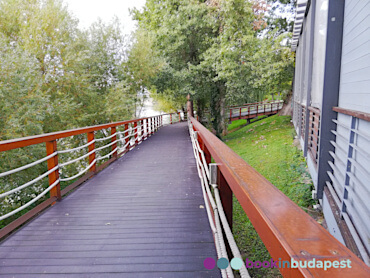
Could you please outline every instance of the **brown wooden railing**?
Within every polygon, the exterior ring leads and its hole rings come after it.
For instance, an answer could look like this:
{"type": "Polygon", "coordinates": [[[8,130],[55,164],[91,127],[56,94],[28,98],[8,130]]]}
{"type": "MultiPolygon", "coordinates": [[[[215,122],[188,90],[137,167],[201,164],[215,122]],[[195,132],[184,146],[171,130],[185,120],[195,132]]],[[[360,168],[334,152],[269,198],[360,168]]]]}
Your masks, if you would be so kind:
{"type": "Polygon", "coordinates": [[[342,261],[350,260],[350,268],[331,268],[324,270],[324,268],[286,268],[279,266],[282,275],[288,277],[369,277],[369,268],[354,254],[337,240],[325,229],[260,174],[194,118],[190,117],[193,128],[197,133],[197,139],[207,161],[214,160],[218,167],[218,175],[217,182],[225,212],[231,227],[232,221],[232,199],[234,194],[273,258],[276,261],[303,261],[320,260],[325,262],[342,261]]]}
{"type": "MultiPolygon", "coordinates": [[[[178,113],[171,113],[137,119],[75,129],[15,139],[4,141],[0,141],[0,152],[2,152],[33,145],[45,143],[46,147],[46,158],[40,160],[36,163],[47,161],[48,174],[44,173],[45,179],[48,175],[49,183],[49,188],[42,193],[40,198],[49,192],[50,197],[0,230],[0,239],[8,234],[47,207],[59,200],[70,191],[88,179],[155,133],[163,124],[163,116],[169,116],[170,119],[169,124],[173,123],[172,114],[179,115],[177,121],[181,121],[181,115],[178,113]],[[58,160],[58,154],[84,148],[88,148],[87,153],[74,161],[84,158],[89,160],[89,166],[77,175],[76,178],[71,177],[63,180],[76,180],[62,190],[60,183],[63,179],[60,178],[60,169],[63,165],[58,160]],[[59,151],[57,140],[81,134],[86,134],[87,140],[87,144],[74,149],[59,151]],[[110,136],[99,139],[95,138],[95,132],[110,129],[110,136]],[[105,148],[110,148],[110,153],[97,159],[97,152],[105,148]],[[103,141],[108,140],[109,143],[102,147],[96,148],[95,144],[98,140],[103,141]],[[96,161],[103,158],[108,160],[99,166],[96,161]],[[121,142],[124,146],[119,152],[118,143],[121,142]],[[120,132],[116,130],[120,127],[125,129],[120,132]]],[[[0,177],[12,174],[32,166],[34,162],[27,165],[9,171],[4,173],[0,173],[0,177]]],[[[5,197],[24,188],[29,185],[25,184],[18,187],[7,192],[0,194],[0,198],[5,197]]],[[[37,197],[28,203],[31,205],[38,200],[37,197]]],[[[0,220],[8,217],[7,215],[0,215],[0,220]]],[[[15,213],[15,211],[8,213],[10,218],[15,213]]],[[[16,211],[22,212],[23,208],[17,208],[16,211]]],[[[70,160],[63,164],[71,164],[70,160]]],[[[28,207],[24,205],[24,210],[28,207]]]]}
{"type": "Polygon", "coordinates": [[[307,148],[308,152],[309,153],[316,168],[317,168],[319,149],[319,141],[320,135],[319,137],[320,123],[320,109],[309,106],[308,108],[310,112],[309,117],[309,123],[308,140],[308,144],[307,148]]]}
{"type": "Polygon", "coordinates": [[[229,107],[229,117],[230,121],[240,119],[248,119],[263,115],[275,114],[281,109],[283,105],[283,101],[275,101],[273,102],[262,102],[252,103],[240,106],[233,106],[229,107]]]}
{"type": "Polygon", "coordinates": [[[306,119],[306,106],[301,104],[301,111],[302,109],[301,118],[301,137],[304,141],[305,137],[305,133],[306,119]]]}

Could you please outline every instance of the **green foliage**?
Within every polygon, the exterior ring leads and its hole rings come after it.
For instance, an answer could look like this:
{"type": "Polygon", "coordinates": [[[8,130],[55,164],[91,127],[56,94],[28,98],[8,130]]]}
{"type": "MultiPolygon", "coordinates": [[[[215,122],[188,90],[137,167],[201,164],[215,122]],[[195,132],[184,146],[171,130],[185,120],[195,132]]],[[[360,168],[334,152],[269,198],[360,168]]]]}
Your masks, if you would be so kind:
{"type": "MultiPolygon", "coordinates": [[[[249,164],[287,196],[298,205],[302,207],[308,207],[314,203],[311,197],[311,192],[312,182],[308,175],[305,162],[301,152],[293,145],[293,139],[291,135],[293,128],[290,122],[290,117],[275,115],[248,125],[224,137],[225,143],[245,160],[249,164]]],[[[244,258],[255,261],[263,261],[271,258],[259,236],[240,205],[236,199],[234,199],[234,227],[233,229],[235,238],[244,258]]],[[[256,277],[275,277],[279,275],[278,270],[262,269],[250,269],[251,276],[256,277]]]]}
{"type": "MultiPolygon", "coordinates": [[[[0,140],[4,140],[62,130],[128,119],[132,118],[141,102],[137,92],[145,84],[137,82],[144,76],[133,76],[137,71],[141,53],[136,48],[130,53],[126,53],[127,42],[121,32],[121,26],[116,18],[109,25],[97,20],[87,31],[82,31],[77,28],[78,21],[71,15],[61,0],[2,0],[0,6],[0,140]],[[128,54],[137,58],[128,62],[128,54]]],[[[0,172],[4,172],[32,162],[45,156],[45,144],[0,153],[0,172]]],[[[44,178],[36,184],[1,199],[0,216],[21,206],[41,192],[48,186],[48,179],[44,178]]],[[[39,176],[47,170],[46,162],[34,167],[0,179],[0,192],[4,192],[19,186],[39,176]]],[[[87,142],[86,134],[58,140],[58,149],[74,148],[87,142]]],[[[69,177],[79,172],[89,164],[85,159],[67,166],[61,172],[62,177],[69,177]]],[[[59,162],[65,162],[87,153],[86,149],[73,153],[60,155],[59,162]]],[[[0,223],[2,227],[20,215],[24,211],[0,223]]],[[[97,138],[109,135],[109,129],[96,134],[97,138]]],[[[100,157],[109,152],[108,148],[99,152],[100,157]]],[[[63,187],[70,183],[63,183],[63,187]]]]}
{"type": "Polygon", "coordinates": [[[289,89],[293,71],[293,57],[286,45],[286,33],[276,31],[276,36],[259,36],[260,30],[255,30],[256,21],[261,19],[261,13],[255,11],[253,1],[237,0],[190,1],[178,0],[166,0],[160,1],[148,0],[142,13],[134,9],[133,14],[143,32],[147,32],[152,39],[153,54],[159,59],[165,62],[156,74],[150,80],[150,88],[160,100],[168,100],[170,108],[176,105],[178,109],[185,104],[179,103],[188,93],[192,96],[198,114],[201,118],[204,108],[210,108],[212,129],[219,135],[226,130],[225,107],[229,104],[237,104],[262,100],[268,93],[284,92],[289,89]]]}

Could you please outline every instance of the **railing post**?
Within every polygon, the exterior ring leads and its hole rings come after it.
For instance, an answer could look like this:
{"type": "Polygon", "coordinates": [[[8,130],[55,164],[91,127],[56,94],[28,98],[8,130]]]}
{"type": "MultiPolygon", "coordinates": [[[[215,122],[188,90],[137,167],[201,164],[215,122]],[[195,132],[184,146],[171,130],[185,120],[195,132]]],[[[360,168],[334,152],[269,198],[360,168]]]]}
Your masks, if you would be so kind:
{"type": "MultiPolygon", "coordinates": [[[[125,131],[124,134],[125,136],[123,137],[127,137],[125,140],[125,144],[124,142],[125,146],[129,141],[130,139],[126,136],[130,135],[128,133],[128,129],[129,125],[127,124],[125,124],[125,129],[124,127],[125,131]]],[[[128,148],[124,151],[126,152],[128,151],[130,147],[129,148],[129,144],[126,148],[128,148]]]]}
{"type": "MultiPolygon", "coordinates": [[[[57,151],[57,144],[56,140],[52,140],[54,141],[46,142],[46,151],[48,157],[50,155],[57,151]]],[[[56,186],[53,187],[50,191],[50,197],[55,197],[58,199],[56,200],[61,200],[61,196],[60,183],[59,181],[56,186]]],[[[58,166],[58,154],[53,157],[48,159],[47,162],[48,170],[50,170],[58,166]]],[[[48,175],[49,181],[49,186],[56,182],[59,178],[59,169],[56,169],[56,170],[52,172],[48,175]]]]}
{"type": "Polygon", "coordinates": [[[134,135],[135,140],[134,141],[134,145],[137,145],[138,143],[137,136],[138,138],[138,130],[137,125],[138,127],[137,122],[136,120],[134,123],[135,137],[134,135]]]}
{"type": "MultiPolygon", "coordinates": [[[[233,193],[218,166],[217,171],[217,182],[221,200],[226,217],[231,230],[232,230],[233,226],[233,193]]],[[[232,257],[232,252],[229,246],[227,246],[227,251],[228,255],[232,257]]],[[[225,233],[223,231],[224,237],[224,239],[227,240],[225,233]]]]}
{"type": "MultiPolygon", "coordinates": [[[[111,127],[111,135],[112,135],[116,133],[116,127],[111,127]]],[[[113,153],[112,157],[116,159],[117,159],[118,150],[117,150],[113,153]]],[[[111,142],[113,142],[117,140],[117,135],[116,135],[111,138],[111,142]]],[[[112,151],[117,148],[117,142],[113,144],[112,147],[112,151]]]]}
{"type": "Polygon", "coordinates": [[[144,120],[141,120],[140,123],[140,141],[141,143],[144,139],[143,140],[144,136],[144,120]]]}
{"type": "Polygon", "coordinates": [[[207,165],[211,163],[212,161],[212,157],[208,149],[205,145],[203,141],[202,140],[202,145],[201,147],[204,153],[205,158],[207,165]]]}
{"type": "Polygon", "coordinates": [[[151,133],[151,118],[148,118],[147,121],[147,137],[150,137],[151,133]]]}
{"type": "MultiPolygon", "coordinates": [[[[89,164],[93,163],[96,157],[96,153],[94,151],[93,153],[89,155],[89,164]]],[[[94,140],[94,132],[88,132],[87,135],[88,142],[90,142],[94,140]]],[[[95,148],[95,142],[88,146],[88,152],[92,152],[95,148]]],[[[96,161],[92,167],[91,167],[89,171],[91,172],[95,172],[96,170],[96,161]]]]}
{"type": "Polygon", "coordinates": [[[151,118],[148,118],[147,121],[147,137],[150,137],[151,133],[151,122],[150,124],[151,118]]]}
{"type": "Polygon", "coordinates": [[[151,133],[151,135],[154,134],[154,119],[152,116],[150,119],[151,133]]]}
{"type": "Polygon", "coordinates": [[[155,132],[155,124],[154,120],[155,122],[155,117],[152,117],[151,120],[151,130],[152,132],[150,133],[154,134],[155,132]]]}
{"type": "Polygon", "coordinates": [[[151,136],[152,134],[152,118],[148,118],[148,136],[151,136]]]}
{"type": "Polygon", "coordinates": [[[220,192],[220,196],[226,216],[227,219],[231,229],[232,229],[233,215],[232,216],[233,208],[233,195],[231,190],[228,184],[220,170],[221,169],[218,169],[217,174],[218,187],[220,192]]]}
{"type": "Polygon", "coordinates": [[[170,124],[172,124],[172,114],[170,114],[170,124]]]}
{"type": "Polygon", "coordinates": [[[232,120],[232,108],[230,108],[230,123],[232,120]]]}
{"type": "Polygon", "coordinates": [[[242,108],[240,106],[239,111],[239,119],[241,119],[241,112],[242,108]]]}
{"type": "Polygon", "coordinates": [[[180,123],[181,121],[181,112],[178,112],[179,120],[180,123]]]}

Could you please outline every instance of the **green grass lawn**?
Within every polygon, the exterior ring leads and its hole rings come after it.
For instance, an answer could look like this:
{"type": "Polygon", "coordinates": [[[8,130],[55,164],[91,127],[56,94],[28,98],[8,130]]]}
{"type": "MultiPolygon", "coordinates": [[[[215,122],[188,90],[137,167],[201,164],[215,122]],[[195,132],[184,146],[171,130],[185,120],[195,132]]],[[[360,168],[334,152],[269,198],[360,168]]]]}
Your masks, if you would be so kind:
{"type": "Polygon", "coordinates": [[[242,126],[247,124],[247,120],[245,119],[239,119],[241,120],[236,120],[229,124],[228,127],[228,131],[231,131],[242,126]]]}
{"type": "MultiPolygon", "coordinates": [[[[223,138],[224,142],[247,162],[293,201],[301,207],[307,208],[314,203],[311,197],[311,190],[312,182],[306,170],[306,164],[302,153],[293,145],[294,129],[290,121],[292,117],[275,115],[259,121],[255,122],[229,134],[223,138]]],[[[235,197],[234,199],[234,209],[233,213],[234,217],[233,230],[235,238],[244,258],[255,261],[262,261],[270,259],[270,255],[235,197]]],[[[279,271],[276,269],[267,269],[262,268],[249,270],[252,277],[279,277],[279,271]]]]}
{"type": "MultiPolygon", "coordinates": [[[[246,125],[247,124],[247,120],[245,119],[239,119],[241,120],[236,120],[231,122],[228,126],[228,130],[229,132],[233,132],[246,125]]],[[[258,116],[258,117],[251,119],[250,120],[251,124],[252,123],[259,120],[266,118],[268,116],[258,116]]]]}

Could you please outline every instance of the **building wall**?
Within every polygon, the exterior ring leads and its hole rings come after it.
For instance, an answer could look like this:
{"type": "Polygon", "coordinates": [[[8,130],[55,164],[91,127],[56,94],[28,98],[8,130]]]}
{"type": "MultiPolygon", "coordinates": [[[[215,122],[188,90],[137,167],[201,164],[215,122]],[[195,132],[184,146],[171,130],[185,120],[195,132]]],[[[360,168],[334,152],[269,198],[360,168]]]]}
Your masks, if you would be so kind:
{"type": "MultiPolygon", "coordinates": [[[[330,191],[330,196],[337,205],[338,211],[334,213],[330,208],[326,194],[319,202],[323,207],[325,216],[330,233],[343,243],[343,239],[338,224],[338,217],[343,217],[364,261],[369,265],[370,239],[370,128],[370,122],[363,119],[337,112],[330,116],[330,121],[334,121],[335,125],[329,129],[334,135],[331,143],[335,148],[329,152],[334,161],[321,161],[321,165],[330,165],[330,168],[323,171],[318,165],[319,157],[306,156],[307,163],[316,189],[318,180],[318,174],[323,172],[328,173],[329,178],[325,179],[326,186],[330,191]]],[[[296,63],[293,110],[293,122],[304,151],[316,142],[312,138],[313,121],[312,114],[305,115],[309,123],[309,129],[305,131],[302,127],[306,120],[303,116],[303,108],[307,99],[309,100],[308,106],[314,107],[320,110],[322,115],[322,102],[329,97],[324,95],[325,66],[327,46],[327,32],[328,22],[335,21],[336,17],[328,18],[328,6],[329,0],[316,0],[314,28],[313,58],[309,60],[310,46],[310,23],[312,10],[309,10],[304,20],[296,51],[296,63]],[[305,132],[308,132],[308,142],[306,147],[300,136],[305,132]],[[310,66],[312,66],[312,72],[311,91],[308,85],[310,79],[308,75],[310,66]]],[[[370,113],[370,1],[346,0],[345,3],[339,89],[337,93],[339,107],[366,113],[370,113]]],[[[316,143],[321,148],[321,133],[316,143]]]]}
{"type": "Polygon", "coordinates": [[[324,82],[325,55],[326,51],[326,37],[327,29],[328,7],[328,0],[316,0],[316,9],[314,37],[313,67],[312,76],[311,106],[321,109],[322,105],[322,98],[324,82]]]}
{"type": "Polygon", "coordinates": [[[339,102],[339,106],[348,109],[356,110],[364,112],[370,112],[370,1],[346,0],[345,5],[344,30],[343,37],[341,75],[339,102]]]}
{"type": "MultiPolygon", "coordinates": [[[[370,250],[370,208],[369,204],[370,194],[370,122],[342,113],[338,113],[335,131],[336,139],[334,144],[335,150],[333,154],[334,162],[330,165],[333,171],[330,177],[330,183],[336,195],[338,206],[341,210],[346,212],[352,225],[356,228],[359,238],[368,254],[370,250]]],[[[362,112],[370,113],[370,1],[345,0],[345,5],[340,83],[339,98],[339,107],[362,112]]]]}

